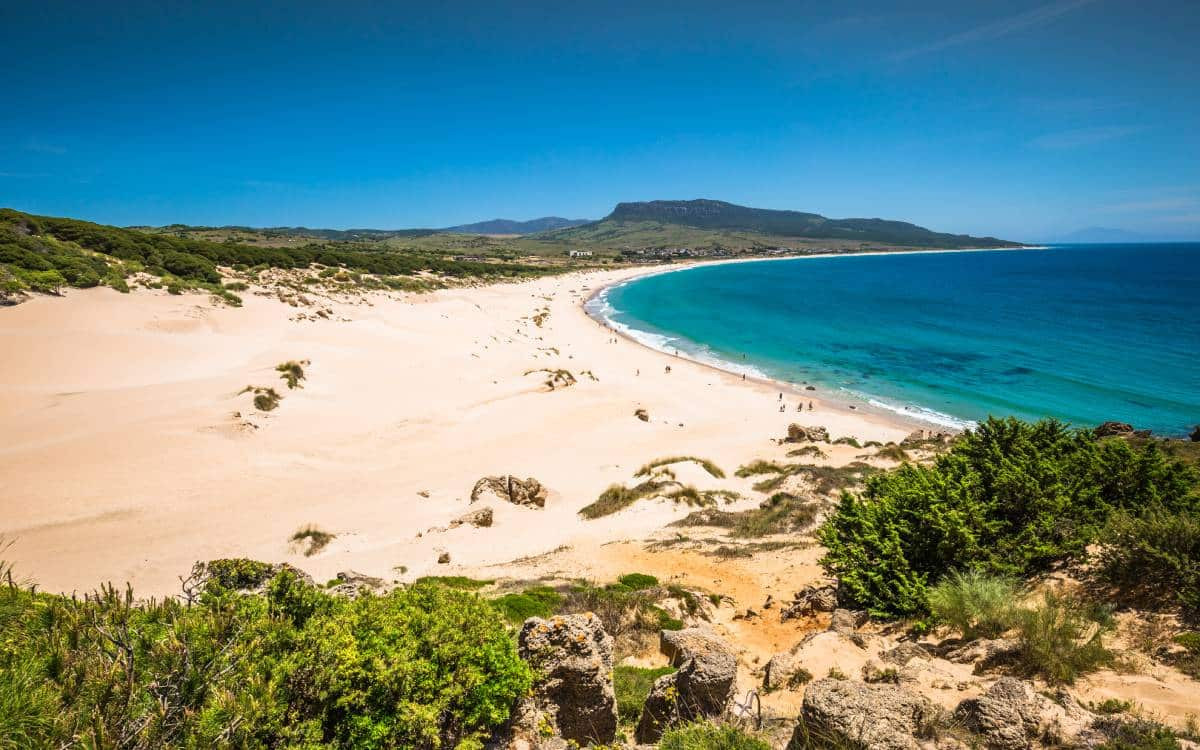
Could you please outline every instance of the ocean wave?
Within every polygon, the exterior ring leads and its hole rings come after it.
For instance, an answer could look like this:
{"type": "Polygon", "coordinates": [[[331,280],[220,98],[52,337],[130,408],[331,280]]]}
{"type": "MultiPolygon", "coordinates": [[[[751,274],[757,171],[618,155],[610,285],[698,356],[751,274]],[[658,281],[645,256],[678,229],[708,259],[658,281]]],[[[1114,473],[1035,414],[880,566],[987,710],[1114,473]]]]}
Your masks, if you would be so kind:
{"type": "Polygon", "coordinates": [[[976,421],[958,418],[938,411],[915,405],[898,405],[868,396],[864,399],[872,406],[879,409],[902,415],[906,417],[948,428],[958,430],[972,429],[978,425],[976,421]]]}

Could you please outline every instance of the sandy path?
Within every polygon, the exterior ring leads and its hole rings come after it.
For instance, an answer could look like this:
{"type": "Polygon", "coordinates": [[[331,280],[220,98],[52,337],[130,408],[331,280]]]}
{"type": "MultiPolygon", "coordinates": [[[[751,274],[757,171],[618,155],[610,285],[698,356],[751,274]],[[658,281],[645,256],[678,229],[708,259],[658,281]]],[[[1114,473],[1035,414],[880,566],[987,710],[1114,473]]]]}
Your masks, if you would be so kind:
{"type": "MultiPolygon", "coordinates": [[[[0,313],[0,418],[3,533],[19,571],[53,591],[83,590],[103,581],[132,582],[140,594],[169,594],[194,560],[228,556],[290,561],[323,580],[346,568],[391,579],[501,562],[567,545],[639,538],[687,511],[665,502],[646,502],[613,517],[586,522],[575,514],[611,483],[628,481],[638,465],[666,454],[695,454],[713,459],[729,472],[768,447],[798,415],[778,412],[777,385],[754,383],[652,351],[612,334],[585,316],[579,304],[598,287],[639,271],[625,269],[399,298],[372,296],[369,304],[333,305],[334,320],[294,322],[295,308],[250,294],[243,309],[214,308],[201,297],[142,291],[123,296],[106,289],[73,291],[64,299],[41,297],[0,313]],[[494,528],[425,533],[467,510],[469,492],[477,477],[505,473],[536,477],[552,490],[546,509],[497,508],[494,528]],[[307,559],[287,543],[292,532],[310,522],[339,535],[324,551],[307,559]],[[248,384],[277,386],[285,398],[274,413],[256,413],[242,388],[248,384]],[[272,367],[288,359],[311,359],[304,389],[288,392],[272,367]],[[569,368],[580,382],[549,393],[531,368],[569,368]],[[530,318],[542,307],[551,313],[539,328],[530,318]],[[633,418],[637,407],[650,411],[648,424],[633,418]],[[440,551],[451,553],[451,566],[436,565],[440,551]]],[[[859,439],[899,439],[911,429],[897,421],[820,404],[801,419],[859,439]]]]}

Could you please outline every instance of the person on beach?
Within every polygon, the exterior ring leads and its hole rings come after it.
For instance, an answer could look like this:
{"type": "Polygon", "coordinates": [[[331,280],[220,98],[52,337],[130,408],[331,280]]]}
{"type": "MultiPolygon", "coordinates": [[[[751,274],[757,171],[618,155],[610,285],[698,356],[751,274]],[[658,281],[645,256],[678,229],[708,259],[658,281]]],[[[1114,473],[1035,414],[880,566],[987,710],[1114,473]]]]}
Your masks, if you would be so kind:
{"type": "Polygon", "coordinates": [[[671,369],[670,365],[666,365],[665,368],[665,373],[670,375],[671,369]]]}
{"type": "Polygon", "coordinates": [[[808,405],[809,411],[815,410],[814,409],[813,402],[810,401],[808,405]]]}

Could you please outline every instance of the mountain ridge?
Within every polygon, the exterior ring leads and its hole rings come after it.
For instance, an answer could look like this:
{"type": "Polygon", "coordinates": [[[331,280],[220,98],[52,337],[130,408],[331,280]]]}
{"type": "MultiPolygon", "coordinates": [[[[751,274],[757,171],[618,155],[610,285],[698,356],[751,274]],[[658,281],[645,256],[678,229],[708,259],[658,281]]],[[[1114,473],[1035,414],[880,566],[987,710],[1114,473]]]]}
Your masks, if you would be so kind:
{"type": "MultiPolygon", "coordinates": [[[[612,212],[599,222],[583,226],[591,228],[606,224],[619,225],[643,222],[655,222],[711,230],[749,231],[772,236],[890,243],[915,246],[956,248],[967,247],[1019,247],[1023,244],[991,237],[938,232],[907,222],[874,218],[832,219],[815,213],[787,210],[753,208],[711,199],[663,200],[618,203],[612,212]]],[[[569,236],[571,229],[556,234],[569,236]]]]}
{"type": "Polygon", "coordinates": [[[440,231],[463,233],[496,234],[532,234],[560,229],[565,229],[592,223],[592,219],[568,219],[556,216],[547,216],[524,221],[499,218],[449,227],[440,231]]]}

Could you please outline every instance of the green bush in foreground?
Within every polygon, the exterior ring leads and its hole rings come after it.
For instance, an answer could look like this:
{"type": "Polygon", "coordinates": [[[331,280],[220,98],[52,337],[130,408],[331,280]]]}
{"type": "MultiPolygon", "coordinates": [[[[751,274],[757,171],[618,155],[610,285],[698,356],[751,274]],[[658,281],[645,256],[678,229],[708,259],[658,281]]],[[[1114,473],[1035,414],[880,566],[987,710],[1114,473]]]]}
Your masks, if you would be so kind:
{"type": "Polygon", "coordinates": [[[1123,440],[1098,440],[1090,431],[1072,430],[1053,419],[1030,424],[1014,419],[990,418],[955,442],[932,466],[910,464],[870,477],[861,496],[843,492],[838,508],[818,534],[828,551],[821,564],[838,579],[843,605],[866,609],[878,616],[918,616],[928,612],[928,588],[949,571],[975,568],[990,574],[1021,578],[1046,570],[1059,561],[1082,558],[1113,511],[1157,506],[1172,512],[1199,510],[1196,471],[1168,457],[1153,443],[1135,448],[1123,440]]]}
{"type": "Polygon", "coordinates": [[[672,729],[663,734],[659,746],[659,750],[770,750],[770,745],[764,740],[733,725],[719,725],[700,722],[672,729]]]}
{"type": "MultiPolygon", "coordinates": [[[[473,593],[425,585],[351,600],[333,597],[284,570],[268,581],[263,595],[237,594],[214,578],[191,606],[176,600],[134,602],[131,592],[106,588],[83,599],[41,594],[15,584],[0,586],[0,748],[212,748],[445,748],[475,746],[509,718],[513,703],[530,688],[531,676],[496,610],[473,593]]],[[[231,584],[260,573],[242,560],[225,566],[231,584]]]]}

